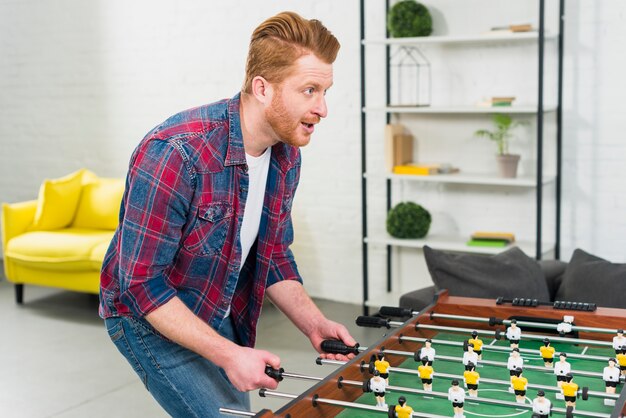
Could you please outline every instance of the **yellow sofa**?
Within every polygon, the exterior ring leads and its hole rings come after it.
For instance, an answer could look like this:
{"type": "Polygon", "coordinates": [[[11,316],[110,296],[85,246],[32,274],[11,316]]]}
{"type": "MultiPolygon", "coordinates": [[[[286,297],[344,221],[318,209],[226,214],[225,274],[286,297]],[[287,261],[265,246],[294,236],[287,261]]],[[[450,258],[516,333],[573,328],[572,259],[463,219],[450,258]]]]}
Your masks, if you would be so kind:
{"type": "Polygon", "coordinates": [[[98,294],[99,290],[99,276],[103,259],[118,223],[120,205],[125,184],[122,179],[100,178],[90,171],[82,169],[59,179],[45,180],[41,186],[37,200],[9,204],[3,203],[1,221],[5,276],[15,284],[16,303],[23,303],[24,284],[54,287],[75,291],[98,294]]]}

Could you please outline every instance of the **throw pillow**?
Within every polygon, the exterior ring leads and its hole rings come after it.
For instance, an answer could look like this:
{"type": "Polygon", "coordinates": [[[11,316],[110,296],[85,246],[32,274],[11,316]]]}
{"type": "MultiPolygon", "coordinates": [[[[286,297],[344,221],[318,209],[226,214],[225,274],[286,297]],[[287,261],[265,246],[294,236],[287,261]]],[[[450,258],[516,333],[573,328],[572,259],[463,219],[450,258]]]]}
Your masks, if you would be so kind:
{"type": "Polygon", "coordinates": [[[424,246],[424,253],[427,265],[433,281],[437,289],[448,289],[450,295],[457,296],[485,298],[496,298],[500,296],[508,298],[520,297],[537,299],[541,301],[549,301],[550,297],[548,288],[543,274],[536,260],[527,256],[520,248],[514,247],[496,255],[492,256],[443,252],[424,246]]]}
{"type": "Polygon", "coordinates": [[[626,308],[626,264],[612,263],[606,260],[590,254],[580,249],[576,249],[573,254],[564,274],[562,282],[556,294],[556,300],[567,301],[595,303],[599,306],[619,308],[626,308]]]}
{"type": "Polygon", "coordinates": [[[115,230],[118,224],[121,200],[124,192],[124,181],[121,179],[108,179],[102,178],[85,185],[82,191],[75,218],[72,224],[73,227],[82,228],[115,230]]]}
{"type": "Polygon", "coordinates": [[[73,219],[80,196],[83,176],[86,171],[84,168],[61,178],[45,180],[40,187],[34,221],[31,230],[48,230],[61,229],[67,227],[73,219]]]}

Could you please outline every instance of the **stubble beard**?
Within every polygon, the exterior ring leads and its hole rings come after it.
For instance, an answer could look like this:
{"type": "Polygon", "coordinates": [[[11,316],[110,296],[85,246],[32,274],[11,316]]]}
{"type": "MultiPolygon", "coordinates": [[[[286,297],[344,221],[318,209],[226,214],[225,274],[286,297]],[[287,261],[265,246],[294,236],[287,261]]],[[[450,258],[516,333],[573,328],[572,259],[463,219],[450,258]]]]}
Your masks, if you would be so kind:
{"type": "Polygon", "coordinates": [[[290,120],[289,113],[282,99],[282,91],[278,89],[273,97],[270,107],[266,111],[266,118],[270,126],[278,137],[280,141],[289,145],[297,147],[302,147],[307,145],[310,141],[311,135],[307,133],[302,129],[300,120],[290,120]]]}

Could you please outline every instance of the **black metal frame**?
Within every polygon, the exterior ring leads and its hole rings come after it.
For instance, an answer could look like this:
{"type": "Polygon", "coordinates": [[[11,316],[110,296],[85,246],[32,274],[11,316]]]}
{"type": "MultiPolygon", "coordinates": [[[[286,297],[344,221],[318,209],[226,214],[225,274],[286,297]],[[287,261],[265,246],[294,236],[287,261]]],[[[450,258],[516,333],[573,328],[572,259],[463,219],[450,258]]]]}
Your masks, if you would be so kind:
{"type": "MultiPolygon", "coordinates": [[[[545,0],[539,0],[538,64],[538,97],[537,120],[536,215],[536,259],[542,259],[543,199],[543,141],[544,107],[543,101],[544,79],[545,14],[545,0]]],[[[361,144],[362,148],[361,163],[362,195],[362,235],[363,267],[363,309],[364,315],[369,315],[369,307],[365,304],[369,298],[368,284],[368,245],[365,240],[367,236],[367,196],[366,165],[366,116],[364,108],[366,104],[365,89],[365,22],[365,0],[360,0],[360,22],[361,44],[360,48],[361,84],[361,144]]],[[[561,210],[562,176],[562,102],[565,0],[559,0],[558,72],[556,122],[556,169],[555,190],[556,207],[555,222],[556,226],[555,237],[555,258],[560,260],[561,210]]],[[[391,292],[392,284],[392,246],[387,245],[387,290],[391,292]]],[[[389,66],[390,46],[386,45],[386,104],[390,104],[390,71],[389,66]]],[[[387,211],[391,209],[392,196],[391,179],[386,179],[386,201],[387,211]]],[[[385,0],[386,11],[389,10],[390,0],[385,0]]],[[[391,117],[388,111],[385,118],[389,124],[391,117]]]]}

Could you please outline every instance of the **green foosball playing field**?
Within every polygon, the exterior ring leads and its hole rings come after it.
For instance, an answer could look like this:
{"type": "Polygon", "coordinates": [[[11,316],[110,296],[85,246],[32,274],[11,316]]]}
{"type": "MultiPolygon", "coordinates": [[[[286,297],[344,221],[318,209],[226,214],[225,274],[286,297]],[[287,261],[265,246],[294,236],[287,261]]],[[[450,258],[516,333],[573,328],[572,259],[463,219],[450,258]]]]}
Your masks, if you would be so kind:
{"type": "MultiPolygon", "coordinates": [[[[509,347],[509,341],[483,338],[484,345],[481,360],[475,370],[480,374],[477,401],[470,397],[465,386],[464,416],[469,417],[532,417],[531,405],[539,390],[544,390],[546,399],[550,400],[553,408],[566,408],[565,400],[556,398],[559,392],[553,368],[546,367],[538,348],[543,345],[541,341],[521,341],[519,346],[524,366],[522,376],[528,379],[529,386],[525,396],[525,408],[520,405],[495,405],[482,401],[483,399],[516,402],[516,395],[509,391],[510,373],[506,366],[511,350],[495,351],[488,346],[509,347]],[[490,379],[499,381],[504,384],[490,383],[490,379]],[[532,387],[537,385],[549,387],[544,389],[532,387]],[[486,364],[490,362],[504,363],[501,365],[486,364]]],[[[436,351],[436,357],[433,363],[434,373],[432,387],[433,393],[445,394],[445,397],[412,393],[408,391],[390,389],[396,387],[423,390],[422,381],[416,373],[420,363],[408,357],[404,362],[389,372],[389,384],[391,388],[387,390],[385,400],[388,405],[397,404],[399,396],[404,396],[414,412],[450,417],[454,416],[452,402],[448,400],[447,394],[455,375],[463,388],[463,374],[465,367],[461,361],[441,359],[447,357],[462,358],[464,353],[462,342],[472,336],[452,333],[440,333],[432,338],[432,346],[436,351]],[[439,341],[453,342],[457,345],[444,344],[439,341]]],[[[594,347],[562,342],[556,342],[552,345],[556,350],[554,361],[559,362],[559,353],[564,352],[568,354],[567,362],[571,364],[573,380],[580,388],[574,411],[577,416],[609,416],[615,407],[610,404],[605,406],[605,399],[613,399],[617,396],[608,397],[596,396],[606,393],[602,373],[608,359],[615,356],[615,352],[609,347],[594,347]],[[583,387],[589,388],[588,400],[583,400],[580,394],[583,387]],[[584,358],[573,358],[579,354],[584,358]],[[585,371],[596,375],[586,375],[585,371]]],[[[354,417],[380,417],[384,414],[351,409],[347,409],[338,416],[343,418],[354,417]]],[[[356,402],[371,405],[376,405],[374,393],[364,393],[356,402]]],[[[415,342],[405,344],[408,351],[415,350],[422,344],[415,342]]],[[[364,380],[368,380],[371,376],[366,370],[363,374],[364,380]]],[[[619,383],[615,393],[619,395],[623,385],[619,383]]],[[[559,412],[552,415],[559,416],[559,412]]]]}

